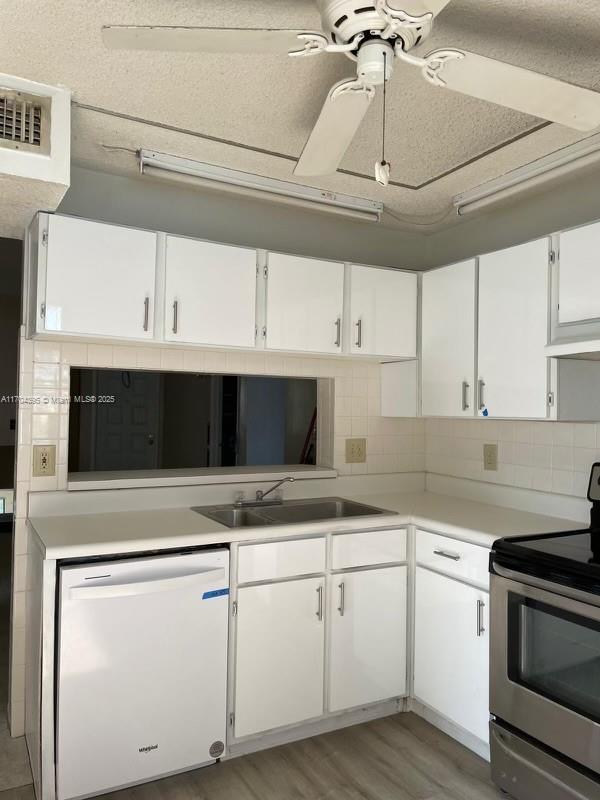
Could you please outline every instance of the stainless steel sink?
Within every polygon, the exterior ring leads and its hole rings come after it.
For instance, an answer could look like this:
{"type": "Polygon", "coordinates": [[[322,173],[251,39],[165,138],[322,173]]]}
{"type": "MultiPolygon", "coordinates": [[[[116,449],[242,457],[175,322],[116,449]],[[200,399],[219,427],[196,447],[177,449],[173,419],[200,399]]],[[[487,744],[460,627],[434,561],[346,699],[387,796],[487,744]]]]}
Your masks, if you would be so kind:
{"type": "Polygon", "coordinates": [[[345,518],[352,518],[395,513],[386,510],[336,497],[285,501],[279,504],[262,504],[258,502],[253,506],[237,507],[233,505],[194,507],[193,510],[230,528],[249,527],[270,525],[299,524],[345,518]]]}

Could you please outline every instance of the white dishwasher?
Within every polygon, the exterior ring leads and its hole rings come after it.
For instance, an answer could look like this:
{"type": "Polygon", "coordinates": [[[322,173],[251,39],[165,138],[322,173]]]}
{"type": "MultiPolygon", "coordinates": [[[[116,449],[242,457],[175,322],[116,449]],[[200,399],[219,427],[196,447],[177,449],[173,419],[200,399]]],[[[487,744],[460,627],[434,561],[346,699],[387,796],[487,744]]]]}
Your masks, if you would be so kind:
{"type": "Polygon", "coordinates": [[[226,702],[229,572],[229,550],[222,548],[169,555],[64,566],[60,568],[57,671],[56,774],[58,800],[90,796],[214,762],[223,753],[226,733],[226,702]]]}

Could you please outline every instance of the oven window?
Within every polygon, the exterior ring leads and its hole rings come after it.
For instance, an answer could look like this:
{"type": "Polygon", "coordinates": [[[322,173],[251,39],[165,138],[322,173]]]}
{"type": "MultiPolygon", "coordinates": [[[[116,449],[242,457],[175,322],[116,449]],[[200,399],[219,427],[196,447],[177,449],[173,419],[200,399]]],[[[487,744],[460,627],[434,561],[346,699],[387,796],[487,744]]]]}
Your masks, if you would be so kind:
{"type": "Polygon", "coordinates": [[[508,674],[510,679],[589,718],[600,721],[600,622],[595,621],[513,593],[508,594],[508,674]]]}

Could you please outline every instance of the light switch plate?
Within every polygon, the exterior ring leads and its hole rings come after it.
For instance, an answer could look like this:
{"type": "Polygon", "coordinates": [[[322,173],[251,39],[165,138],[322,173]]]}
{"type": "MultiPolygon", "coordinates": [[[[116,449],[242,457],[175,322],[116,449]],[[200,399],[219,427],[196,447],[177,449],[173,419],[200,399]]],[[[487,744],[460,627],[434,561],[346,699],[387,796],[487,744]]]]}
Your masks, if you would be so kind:
{"type": "Polygon", "coordinates": [[[366,438],[354,438],[352,439],[346,439],[346,463],[366,463],[366,438]]]}
{"type": "Polygon", "coordinates": [[[43,444],[43,445],[33,445],[33,454],[32,477],[53,477],[56,473],[56,445],[43,444]]]}
{"type": "Polygon", "coordinates": [[[483,444],[483,460],[484,470],[489,471],[498,471],[498,444],[483,444]]]}

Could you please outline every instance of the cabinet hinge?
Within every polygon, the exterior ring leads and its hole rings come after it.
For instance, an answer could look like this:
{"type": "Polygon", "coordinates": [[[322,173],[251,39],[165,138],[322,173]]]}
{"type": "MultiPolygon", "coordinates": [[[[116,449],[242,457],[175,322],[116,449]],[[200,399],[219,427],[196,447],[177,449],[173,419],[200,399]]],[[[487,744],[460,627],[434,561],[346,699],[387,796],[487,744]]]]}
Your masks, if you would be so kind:
{"type": "Polygon", "coordinates": [[[232,617],[236,617],[238,612],[238,605],[237,601],[233,601],[232,606],[232,617]]]}
{"type": "Polygon", "coordinates": [[[234,712],[231,712],[229,716],[229,724],[232,728],[234,725],[235,720],[235,716],[234,712]]]}
{"type": "Polygon", "coordinates": [[[552,265],[556,263],[556,252],[555,250],[551,250],[549,254],[549,263],[552,265]]]}
{"type": "Polygon", "coordinates": [[[262,337],[266,339],[267,333],[267,327],[265,326],[264,325],[261,332],[262,336],[262,337]]]}
{"type": "Polygon", "coordinates": [[[43,302],[40,306],[40,316],[41,318],[45,318],[46,310],[46,304],[44,303],[43,302]]]}
{"type": "Polygon", "coordinates": [[[268,266],[264,266],[263,273],[264,278],[267,279],[268,277],[268,266]]]}
{"type": "Polygon", "coordinates": [[[553,407],[554,405],[555,400],[555,396],[554,392],[549,392],[547,398],[548,406],[553,407]]]}
{"type": "Polygon", "coordinates": [[[47,245],[48,241],[48,230],[44,230],[42,233],[41,242],[43,246],[47,245]]]}

